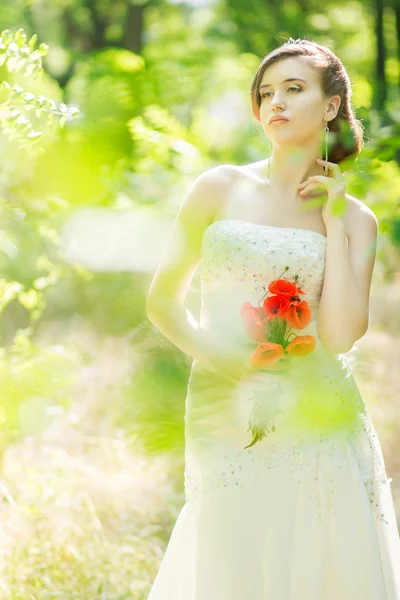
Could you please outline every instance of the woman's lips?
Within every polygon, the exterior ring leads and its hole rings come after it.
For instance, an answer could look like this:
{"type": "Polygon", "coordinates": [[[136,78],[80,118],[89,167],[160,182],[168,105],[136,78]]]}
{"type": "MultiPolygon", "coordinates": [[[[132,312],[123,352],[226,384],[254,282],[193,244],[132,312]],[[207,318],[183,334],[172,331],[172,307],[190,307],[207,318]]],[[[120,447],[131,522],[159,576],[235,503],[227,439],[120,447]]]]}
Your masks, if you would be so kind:
{"type": "Polygon", "coordinates": [[[271,120],[270,125],[279,124],[285,123],[289,121],[286,119],[277,119],[272,121],[271,120]]]}

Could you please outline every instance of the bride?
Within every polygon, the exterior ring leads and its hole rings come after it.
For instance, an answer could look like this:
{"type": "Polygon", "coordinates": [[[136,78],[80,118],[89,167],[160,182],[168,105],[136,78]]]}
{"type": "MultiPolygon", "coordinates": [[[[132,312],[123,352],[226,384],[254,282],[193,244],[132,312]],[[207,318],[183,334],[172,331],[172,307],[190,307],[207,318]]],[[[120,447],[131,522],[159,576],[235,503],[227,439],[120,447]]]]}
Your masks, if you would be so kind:
{"type": "Polygon", "coordinates": [[[351,108],[351,83],[339,58],[328,48],[309,41],[291,39],[263,58],[253,80],[251,91],[252,110],[272,145],[271,158],[243,166],[220,165],[198,176],[179,208],[172,232],[149,291],[146,308],[151,323],[192,359],[185,409],[185,500],[147,600],[400,600],[400,541],[391,491],[379,440],[345,355],[368,329],[370,288],[375,259],[378,224],[374,213],[362,202],[347,193],[340,163],[360,153],[364,133],[351,108]],[[183,303],[197,266],[201,276],[201,309],[199,323],[183,303]]]}

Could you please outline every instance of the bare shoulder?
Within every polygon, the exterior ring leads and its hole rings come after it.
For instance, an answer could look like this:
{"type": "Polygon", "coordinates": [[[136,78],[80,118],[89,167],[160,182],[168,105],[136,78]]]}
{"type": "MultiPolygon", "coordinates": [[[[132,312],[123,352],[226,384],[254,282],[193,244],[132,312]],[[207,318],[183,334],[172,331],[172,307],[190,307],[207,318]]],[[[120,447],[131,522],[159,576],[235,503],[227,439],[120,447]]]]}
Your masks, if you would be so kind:
{"type": "Polygon", "coordinates": [[[376,220],[376,216],[372,209],[365,204],[363,202],[347,193],[345,195],[348,202],[348,206],[353,216],[360,215],[360,214],[367,215],[371,218],[376,220]]]}
{"type": "Polygon", "coordinates": [[[237,176],[239,172],[238,168],[234,165],[226,164],[222,164],[211,168],[205,171],[200,175],[200,179],[212,185],[218,186],[224,186],[232,182],[232,179],[237,176]]]}
{"type": "Polygon", "coordinates": [[[203,201],[203,210],[210,216],[212,221],[218,215],[223,204],[231,188],[232,184],[237,178],[239,174],[238,170],[234,165],[226,164],[220,164],[205,171],[196,179],[196,184],[199,188],[199,192],[203,201]]]}
{"type": "Polygon", "coordinates": [[[224,164],[214,167],[204,172],[202,176],[210,181],[214,181],[218,184],[229,184],[236,180],[239,177],[250,174],[257,175],[258,170],[265,161],[258,161],[260,162],[242,165],[224,164]]]}
{"type": "Polygon", "coordinates": [[[372,209],[358,199],[346,193],[347,206],[348,208],[346,218],[346,227],[349,237],[356,236],[364,234],[372,238],[376,238],[378,229],[378,221],[376,216],[372,209]]]}
{"type": "Polygon", "coordinates": [[[230,165],[217,165],[202,172],[198,175],[191,185],[180,206],[178,213],[178,218],[187,219],[197,223],[200,228],[205,227],[217,211],[220,200],[224,195],[226,189],[234,174],[234,169],[230,169],[230,165]]]}

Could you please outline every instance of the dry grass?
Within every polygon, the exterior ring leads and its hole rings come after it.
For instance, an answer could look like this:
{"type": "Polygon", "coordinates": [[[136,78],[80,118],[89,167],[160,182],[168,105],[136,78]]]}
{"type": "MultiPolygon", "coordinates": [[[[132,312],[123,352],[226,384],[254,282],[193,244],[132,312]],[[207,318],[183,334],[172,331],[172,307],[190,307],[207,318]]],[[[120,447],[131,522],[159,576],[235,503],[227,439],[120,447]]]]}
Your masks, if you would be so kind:
{"type": "Polygon", "coordinates": [[[121,380],[129,375],[132,361],[127,340],[108,338],[97,339],[93,332],[82,324],[65,342],[83,346],[93,359],[91,368],[82,368],[75,385],[74,396],[76,400],[68,412],[59,414],[52,425],[40,439],[29,438],[8,448],[3,458],[2,475],[4,501],[0,505],[0,523],[2,574],[0,585],[0,598],[16,600],[78,599],[83,600],[103,599],[112,600],[146,598],[149,586],[162,555],[172,524],[176,518],[182,498],[174,485],[173,466],[168,458],[160,456],[149,460],[140,452],[139,443],[136,452],[132,451],[133,440],[126,440],[122,431],[112,430],[107,404],[115,399],[121,380]]]}

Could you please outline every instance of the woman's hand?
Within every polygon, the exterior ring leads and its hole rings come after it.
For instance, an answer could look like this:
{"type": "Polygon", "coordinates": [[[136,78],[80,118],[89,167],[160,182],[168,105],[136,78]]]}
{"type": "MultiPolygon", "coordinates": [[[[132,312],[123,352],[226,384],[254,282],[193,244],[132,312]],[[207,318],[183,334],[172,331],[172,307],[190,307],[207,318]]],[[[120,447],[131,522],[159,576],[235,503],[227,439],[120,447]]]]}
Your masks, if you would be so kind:
{"type": "Polygon", "coordinates": [[[342,173],[338,164],[330,162],[317,158],[316,162],[321,165],[327,165],[329,170],[334,174],[331,177],[327,176],[311,176],[304,182],[298,185],[300,195],[304,196],[309,192],[314,189],[327,191],[327,199],[322,208],[322,218],[327,228],[329,224],[334,221],[342,221],[347,208],[347,201],[345,193],[346,189],[346,183],[342,173]]]}

